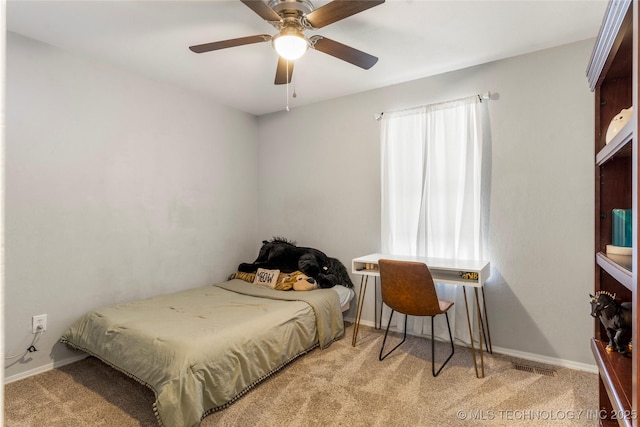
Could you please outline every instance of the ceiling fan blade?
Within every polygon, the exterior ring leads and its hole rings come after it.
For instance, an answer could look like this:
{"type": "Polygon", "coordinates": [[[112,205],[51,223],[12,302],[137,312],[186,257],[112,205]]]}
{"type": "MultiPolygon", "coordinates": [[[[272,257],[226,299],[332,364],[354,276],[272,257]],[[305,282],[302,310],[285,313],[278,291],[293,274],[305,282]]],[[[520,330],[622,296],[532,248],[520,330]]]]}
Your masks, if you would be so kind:
{"type": "Polygon", "coordinates": [[[208,43],[203,44],[199,45],[190,46],[189,49],[196,53],[201,53],[233,47],[249,44],[264,42],[271,40],[272,37],[269,35],[264,34],[260,35],[257,35],[221,41],[208,43]]]}
{"type": "Polygon", "coordinates": [[[245,5],[251,9],[262,18],[267,21],[280,21],[281,17],[270,7],[261,0],[241,0],[245,5]]]}
{"type": "Polygon", "coordinates": [[[385,0],[335,0],[311,12],[306,16],[306,20],[313,28],[318,29],[363,11],[381,4],[385,2],[385,0]]]}
{"type": "Polygon", "coordinates": [[[282,57],[278,57],[278,61],[275,79],[275,84],[277,85],[290,83],[292,78],[294,63],[293,61],[288,61],[282,57]],[[288,67],[286,66],[288,62],[288,67]]]}
{"type": "Polygon", "coordinates": [[[374,56],[322,36],[314,36],[310,38],[310,44],[312,48],[340,59],[367,70],[377,63],[378,58],[374,56]]]}

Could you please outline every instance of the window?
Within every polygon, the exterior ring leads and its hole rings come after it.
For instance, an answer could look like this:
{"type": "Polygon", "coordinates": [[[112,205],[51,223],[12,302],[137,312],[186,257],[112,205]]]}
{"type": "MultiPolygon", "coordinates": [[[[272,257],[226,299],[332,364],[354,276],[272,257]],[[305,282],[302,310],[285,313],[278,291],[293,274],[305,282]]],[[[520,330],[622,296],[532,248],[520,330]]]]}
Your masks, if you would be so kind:
{"type": "MultiPolygon", "coordinates": [[[[383,253],[429,257],[468,259],[482,259],[481,199],[482,155],[483,147],[482,134],[481,100],[477,95],[467,98],[391,113],[385,113],[382,119],[381,136],[381,214],[382,236],[381,249],[383,253]]],[[[464,305],[461,288],[438,286],[438,292],[442,298],[459,301],[464,305]]],[[[457,329],[467,337],[469,331],[462,327],[457,329]]]]}

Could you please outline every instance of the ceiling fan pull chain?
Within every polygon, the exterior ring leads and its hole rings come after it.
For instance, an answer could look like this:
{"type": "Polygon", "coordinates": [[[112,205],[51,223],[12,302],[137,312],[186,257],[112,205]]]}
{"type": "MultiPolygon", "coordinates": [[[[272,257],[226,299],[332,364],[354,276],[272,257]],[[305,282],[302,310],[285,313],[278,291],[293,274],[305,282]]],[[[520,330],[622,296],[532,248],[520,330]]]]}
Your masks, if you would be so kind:
{"type": "MultiPolygon", "coordinates": [[[[287,112],[290,111],[289,104],[289,78],[287,78],[286,87],[286,110],[287,112]]],[[[287,74],[285,75],[289,76],[289,62],[287,59],[286,64],[287,74]]]]}
{"type": "Polygon", "coordinates": [[[292,98],[296,98],[297,97],[296,90],[296,78],[294,75],[293,80],[293,91],[292,98]]]}

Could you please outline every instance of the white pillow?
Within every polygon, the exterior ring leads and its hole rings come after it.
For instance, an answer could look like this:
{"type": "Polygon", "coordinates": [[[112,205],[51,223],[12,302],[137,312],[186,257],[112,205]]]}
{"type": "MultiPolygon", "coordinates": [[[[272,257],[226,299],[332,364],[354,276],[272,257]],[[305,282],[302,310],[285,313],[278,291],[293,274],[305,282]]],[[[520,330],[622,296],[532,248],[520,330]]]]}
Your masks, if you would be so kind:
{"type": "Polygon", "coordinates": [[[341,307],[348,303],[355,295],[355,291],[354,293],[353,289],[348,288],[341,285],[335,285],[330,289],[334,289],[338,294],[340,302],[341,307]]]}

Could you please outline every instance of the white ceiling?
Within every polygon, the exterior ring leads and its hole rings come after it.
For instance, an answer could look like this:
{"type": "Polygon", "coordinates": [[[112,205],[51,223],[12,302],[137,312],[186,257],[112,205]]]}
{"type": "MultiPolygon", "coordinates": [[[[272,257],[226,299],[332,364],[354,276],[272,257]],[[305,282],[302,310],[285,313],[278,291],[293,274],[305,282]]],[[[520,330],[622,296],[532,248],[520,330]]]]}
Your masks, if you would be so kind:
{"type": "MultiPolygon", "coordinates": [[[[38,1],[8,0],[7,5],[7,30],[165,82],[202,93],[222,103],[256,115],[283,110],[286,105],[286,85],[273,85],[277,59],[270,43],[253,44],[200,54],[191,53],[187,46],[259,34],[275,34],[276,30],[238,0],[192,1],[38,1]]],[[[372,69],[364,70],[318,51],[311,50],[295,63],[294,79],[296,98],[290,98],[290,108],[403,82],[597,36],[608,3],[604,0],[464,1],[388,0],[383,4],[315,31],[306,31],[306,35],[320,34],[381,58],[372,69]]],[[[329,1],[313,1],[317,8],[329,1]]]]}

